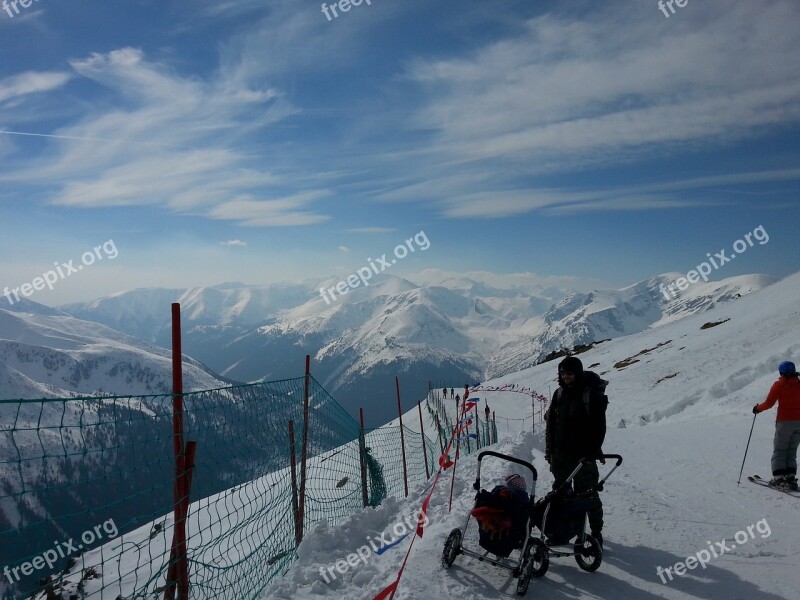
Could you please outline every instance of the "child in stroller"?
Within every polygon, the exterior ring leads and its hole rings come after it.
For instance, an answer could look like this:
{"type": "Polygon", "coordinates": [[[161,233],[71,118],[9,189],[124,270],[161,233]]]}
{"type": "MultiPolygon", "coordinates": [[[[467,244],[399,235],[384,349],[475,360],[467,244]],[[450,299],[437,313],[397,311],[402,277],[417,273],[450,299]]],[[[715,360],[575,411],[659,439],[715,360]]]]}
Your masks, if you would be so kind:
{"type": "Polygon", "coordinates": [[[527,533],[527,514],[530,509],[530,499],[527,493],[527,485],[524,478],[516,472],[505,477],[505,484],[495,486],[491,492],[480,491],[471,514],[479,524],[479,545],[494,554],[506,558],[515,549],[521,548],[527,533]]]}
{"type": "Polygon", "coordinates": [[[442,562],[446,568],[451,567],[458,556],[462,554],[508,571],[517,579],[517,595],[524,595],[527,591],[532,576],[540,570],[547,550],[543,541],[532,536],[531,506],[537,480],[537,471],[529,462],[490,450],[479,452],[477,475],[473,487],[477,493],[474,505],[463,526],[452,530],[446,540],[442,555],[442,562]],[[530,470],[532,477],[532,491],[529,497],[524,477],[514,472],[505,478],[505,484],[494,487],[491,492],[481,488],[480,482],[482,461],[489,456],[519,465],[530,470]],[[481,551],[464,547],[464,540],[469,523],[474,517],[479,525],[479,544],[481,551]],[[516,549],[519,553],[517,558],[509,558],[516,549]]]}

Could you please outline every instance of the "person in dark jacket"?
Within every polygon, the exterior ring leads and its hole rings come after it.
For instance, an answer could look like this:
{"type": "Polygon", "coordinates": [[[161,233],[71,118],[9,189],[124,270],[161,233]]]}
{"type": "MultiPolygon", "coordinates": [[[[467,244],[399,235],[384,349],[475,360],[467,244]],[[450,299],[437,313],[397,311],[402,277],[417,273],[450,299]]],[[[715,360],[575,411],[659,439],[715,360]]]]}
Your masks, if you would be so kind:
{"type": "MultiPolygon", "coordinates": [[[[558,379],[559,387],[554,393],[546,419],[546,444],[545,459],[549,462],[554,481],[553,489],[560,487],[577,466],[582,458],[601,459],[606,427],[605,415],[607,399],[604,393],[607,383],[592,371],[584,371],[581,361],[573,355],[562,360],[558,367],[558,379]]],[[[587,491],[598,484],[600,474],[595,460],[584,465],[572,481],[573,488],[576,493],[587,491]]],[[[592,535],[602,544],[603,512],[598,493],[594,492],[590,497],[596,497],[598,501],[588,515],[592,535]]]]}

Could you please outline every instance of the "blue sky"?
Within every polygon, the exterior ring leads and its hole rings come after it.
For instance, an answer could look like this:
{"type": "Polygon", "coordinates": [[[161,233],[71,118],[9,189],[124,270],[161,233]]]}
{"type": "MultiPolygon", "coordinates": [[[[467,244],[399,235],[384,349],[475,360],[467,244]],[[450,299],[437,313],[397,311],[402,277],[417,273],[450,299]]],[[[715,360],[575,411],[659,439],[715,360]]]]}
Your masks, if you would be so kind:
{"type": "Polygon", "coordinates": [[[329,21],[316,1],[97,0],[37,0],[11,17],[0,9],[0,177],[0,287],[15,287],[111,239],[119,254],[30,297],[45,304],[84,300],[135,287],[208,285],[228,281],[259,283],[321,279],[349,273],[423,229],[431,248],[406,259],[392,272],[401,275],[428,269],[576,276],[619,287],[668,271],[685,272],[761,225],[770,237],[713,274],[717,278],[755,272],[784,276],[800,267],[800,143],[799,5],[796,1],[690,2],[667,19],[654,1],[606,2],[371,0],[329,21]]]}

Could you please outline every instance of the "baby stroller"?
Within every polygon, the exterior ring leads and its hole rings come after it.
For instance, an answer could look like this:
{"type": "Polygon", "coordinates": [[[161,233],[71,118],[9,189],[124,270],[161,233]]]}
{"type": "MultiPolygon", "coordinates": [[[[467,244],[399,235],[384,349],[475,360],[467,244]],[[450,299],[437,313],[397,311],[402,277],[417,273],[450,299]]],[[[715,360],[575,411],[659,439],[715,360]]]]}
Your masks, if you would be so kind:
{"type": "Polygon", "coordinates": [[[531,512],[533,523],[540,533],[539,540],[544,547],[543,556],[534,567],[532,577],[542,577],[549,567],[549,558],[574,556],[579,567],[588,572],[596,572],[602,561],[602,548],[597,540],[585,531],[587,513],[600,502],[595,492],[602,491],[604,483],[622,463],[622,456],[615,454],[603,454],[602,459],[616,459],[616,463],[606,476],[592,489],[579,493],[574,493],[571,488],[571,482],[584,466],[594,460],[585,458],[581,460],[574,470],[561,486],[534,503],[531,512]]]}
{"type": "Polygon", "coordinates": [[[446,541],[442,556],[443,565],[448,569],[460,553],[509,571],[518,580],[516,593],[525,596],[532,576],[542,568],[542,561],[546,559],[547,547],[543,541],[531,535],[533,523],[531,511],[537,478],[537,471],[531,464],[511,456],[488,450],[480,452],[478,460],[477,476],[473,486],[477,492],[475,504],[462,528],[453,528],[446,541]],[[482,461],[488,455],[521,465],[530,470],[533,476],[533,487],[529,502],[521,502],[517,498],[495,494],[480,488],[480,473],[482,461]],[[479,544],[484,552],[468,549],[462,544],[471,518],[476,511],[493,512],[497,514],[498,527],[488,527],[476,518],[479,529],[479,544]],[[514,550],[519,550],[519,558],[508,559],[514,550]]]}

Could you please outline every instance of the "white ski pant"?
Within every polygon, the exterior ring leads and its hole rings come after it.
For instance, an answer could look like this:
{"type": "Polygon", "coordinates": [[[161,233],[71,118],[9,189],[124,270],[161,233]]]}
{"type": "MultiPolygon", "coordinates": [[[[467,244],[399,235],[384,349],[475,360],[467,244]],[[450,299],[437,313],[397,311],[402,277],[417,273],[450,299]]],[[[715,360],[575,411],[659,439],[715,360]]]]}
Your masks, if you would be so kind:
{"type": "Polygon", "coordinates": [[[797,451],[800,444],[800,420],[793,420],[791,421],[780,421],[776,422],[776,429],[774,439],[774,450],[771,463],[773,475],[796,474],[797,470],[797,451]]]}

